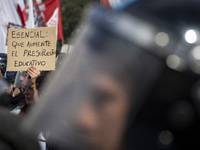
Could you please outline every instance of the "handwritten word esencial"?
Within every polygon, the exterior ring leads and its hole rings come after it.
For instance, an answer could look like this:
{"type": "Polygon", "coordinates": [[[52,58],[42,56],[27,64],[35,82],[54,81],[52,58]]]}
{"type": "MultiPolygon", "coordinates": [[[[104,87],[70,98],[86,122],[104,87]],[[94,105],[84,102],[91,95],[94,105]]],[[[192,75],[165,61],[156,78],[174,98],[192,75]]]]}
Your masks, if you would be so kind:
{"type": "Polygon", "coordinates": [[[12,31],[12,36],[10,37],[15,38],[44,38],[47,37],[43,34],[42,36],[42,31],[35,31],[37,30],[32,31],[28,31],[24,30],[22,33],[22,31],[16,32],[18,31],[12,31]]]}

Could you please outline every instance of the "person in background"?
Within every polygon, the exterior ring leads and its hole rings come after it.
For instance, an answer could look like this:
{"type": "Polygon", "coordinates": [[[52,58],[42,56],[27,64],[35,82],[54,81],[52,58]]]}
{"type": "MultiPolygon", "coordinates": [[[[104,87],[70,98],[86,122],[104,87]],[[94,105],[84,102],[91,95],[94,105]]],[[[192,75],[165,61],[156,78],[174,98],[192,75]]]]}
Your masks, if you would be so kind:
{"type": "Polygon", "coordinates": [[[16,72],[6,72],[6,76],[5,77],[9,84],[9,87],[7,91],[9,104],[8,107],[10,111],[11,109],[11,111],[17,107],[22,107],[24,104],[25,100],[24,95],[19,87],[14,87],[14,83],[16,76],[16,72]]]}
{"type": "Polygon", "coordinates": [[[14,83],[16,75],[16,72],[6,72],[7,60],[7,54],[1,53],[0,54],[0,78],[5,78],[5,79],[8,83],[9,85],[7,90],[8,100],[8,106],[7,104],[8,109],[12,111],[15,108],[19,106],[20,108],[24,103],[24,96],[20,89],[21,88],[15,87],[14,88],[14,83]]]}
{"type": "Polygon", "coordinates": [[[34,88],[35,86],[30,77],[27,79],[27,80],[23,90],[23,92],[25,96],[25,103],[20,112],[20,114],[26,114],[29,108],[34,102],[34,97],[33,99],[34,92],[34,88]]]}
{"type": "MultiPolygon", "coordinates": [[[[40,97],[42,92],[44,88],[44,86],[47,81],[47,79],[49,75],[49,73],[44,73],[46,74],[42,74],[36,78],[35,82],[34,95],[34,99],[36,103],[39,102],[40,102],[40,97]]],[[[38,136],[38,141],[41,148],[41,150],[46,150],[47,146],[45,138],[44,133],[41,132],[38,136]]],[[[48,150],[50,150],[49,147],[48,150]]]]}
{"type": "MultiPolygon", "coordinates": [[[[31,75],[30,77],[29,72],[26,73],[29,75],[29,76],[24,87],[24,91],[23,92],[25,96],[25,103],[21,110],[19,114],[22,115],[26,115],[29,111],[32,105],[38,101],[39,99],[38,94],[38,90],[39,90],[42,83],[43,78],[44,80],[45,75],[39,75],[35,78],[31,78],[31,75]],[[37,96],[34,95],[36,94],[37,96]]],[[[41,148],[41,150],[45,150],[46,148],[46,144],[45,139],[43,133],[39,133],[38,137],[38,141],[41,148]]],[[[29,71],[30,69],[33,73],[35,69],[31,69],[33,68],[29,69],[29,71]]],[[[32,74],[31,73],[32,77],[36,77],[32,74]]]]}
{"type": "Polygon", "coordinates": [[[14,81],[16,76],[16,72],[6,72],[6,76],[4,76],[6,80],[9,84],[9,89],[8,87],[7,94],[8,94],[13,97],[14,97],[19,94],[19,89],[16,91],[15,92],[14,85],[14,81]]]}
{"type": "Polygon", "coordinates": [[[38,76],[40,76],[40,72],[36,67],[32,66],[28,68],[26,73],[25,76],[20,76],[20,82],[21,82],[23,86],[22,91],[25,97],[25,101],[22,107],[17,107],[11,111],[17,114],[19,113],[20,114],[26,114],[29,109],[30,106],[35,102],[34,97],[34,93],[35,81],[38,76]]]}

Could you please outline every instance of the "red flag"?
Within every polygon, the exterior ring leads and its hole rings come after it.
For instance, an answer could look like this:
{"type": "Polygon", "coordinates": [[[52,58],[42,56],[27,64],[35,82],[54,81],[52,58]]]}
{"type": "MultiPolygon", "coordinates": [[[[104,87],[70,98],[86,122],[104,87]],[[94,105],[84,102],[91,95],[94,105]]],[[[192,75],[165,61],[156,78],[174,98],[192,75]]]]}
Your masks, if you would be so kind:
{"type": "Polygon", "coordinates": [[[45,18],[43,12],[40,11],[42,10],[40,10],[38,5],[36,1],[37,0],[32,0],[33,2],[33,6],[35,9],[37,16],[38,21],[40,26],[43,27],[47,26],[46,25],[45,18]]]}
{"type": "Polygon", "coordinates": [[[27,20],[27,15],[25,11],[25,7],[24,2],[23,0],[18,0],[17,3],[18,3],[17,6],[17,11],[19,15],[23,26],[25,27],[25,24],[27,20]]]}
{"type": "MultiPolygon", "coordinates": [[[[61,11],[60,0],[52,0],[46,1],[42,3],[38,4],[35,2],[34,1],[36,0],[33,0],[33,6],[36,12],[37,19],[39,26],[44,26],[43,20],[45,20],[45,25],[48,26],[56,26],[57,28],[57,39],[63,39],[63,33],[62,20],[61,11]]],[[[28,9],[28,6],[26,6],[26,9],[28,9]]]]}

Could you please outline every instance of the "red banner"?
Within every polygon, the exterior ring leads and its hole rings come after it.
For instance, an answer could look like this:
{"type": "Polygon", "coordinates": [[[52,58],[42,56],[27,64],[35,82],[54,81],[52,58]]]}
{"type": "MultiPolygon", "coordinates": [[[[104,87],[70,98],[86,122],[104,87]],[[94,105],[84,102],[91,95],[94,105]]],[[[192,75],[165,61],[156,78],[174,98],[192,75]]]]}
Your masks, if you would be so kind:
{"type": "MultiPolygon", "coordinates": [[[[43,2],[44,3],[37,4],[35,0],[33,0],[33,5],[35,12],[35,16],[37,16],[35,23],[38,22],[36,25],[36,27],[41,26],[48,26],[48,27],[52,26],[56,26],[57,28],[57,39],[63,39],[63,33],[62,20],[61,11],[60,0],[51,0],[43,2]]],[[[28,12],[28,6],[26,6],[26,12],[28,12]]]]}

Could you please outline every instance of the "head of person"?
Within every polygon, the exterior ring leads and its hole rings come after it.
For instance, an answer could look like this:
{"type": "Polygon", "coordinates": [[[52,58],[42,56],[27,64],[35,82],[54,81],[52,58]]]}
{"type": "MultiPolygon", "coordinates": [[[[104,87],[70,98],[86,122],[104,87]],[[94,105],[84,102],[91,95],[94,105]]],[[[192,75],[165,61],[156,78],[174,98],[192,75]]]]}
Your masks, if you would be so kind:
{"type": "MultiPolygon", "coordinates": [[[[162,9],[157,9],[144,0],[132,5],[137,8],[131,12],[131,8],[127,7],[126,13],[117,13],[110,10],[105,10],[97,6],[88,13],[87,22],[83,31],[76,42],[73,53],[70,56],[57,71],[51,82],[46,89],[46,94],[43,98],[42,103],[35,107],[38,111],[33,111],[27,120],[27,125],[32,126],[36,125],[51,131],[54,135],[55,141],[62,143],[61,145],[69,144],[78,143],[85,143],[78,148],[82,149],[85,145],[88,149],[108,150],[127,149],[172,149],[177,147],[181,149],[189,149],[189,147],[198,145],[195,139],[200,136],[198,127],[199,123],[197,109],[195,109],[193,99],[190,92],[192,88],[199,79],[193,72],[185,73],[192,68],[183,65],[191,62],[186,59],[182,65],[182,59],[178,54],[186,54],[190,60],[190,53],[183,53],[186,51],[176,51],[178,42],[182,47],[187,44],[174,26],[175,22],[168,22],[170,18],[166,17],[171,7],[178,6],[172,10],[175,12],[191,5],[169,5],[162,2],[162,9]],[[66,121],[66,128],[58,128],[60,120],[66,121]],[[192,135],[194,142],[189,141],[192,135]],[[180,65],[176,66],[177,58],[180,65]],[[182,137],[186,133],[187,138],[182,137]],[[52,108],[51,112],[46,110],[52,108]],[[51,119],[46,118],[51,115],[51,119]],[[77,139],[71,142],[71,139],[77,139]],[[68,143],[64,142],[69,139],[68,143]],[[169,25],[165,23],[173,23],[169,25]]],[[[176,17],[181,19],[181,13],[178,13],[176,17]]]]}
{"type": "MultiPolygon", "coordinates": [[[[79,113],[77,118],[78,126],[82,132],[80,133],[84,138],[90,148],[104,149],[115,150],[119,149],[123,144],[123,137],[125,130],[131,103],[132,103],[132,96],[135,92],[138,83],[140,71],[138,67],[141,65],[133,52],[131,51],[131,47],[125,47],[128,49],[121,49],[128,43],[124,42],[118,41],[119,45],[114,43],[109,43],[107,47],[99,48],[98,46],[93,47],[93,46],[86,50],[88,53],[86,57],[87,62],[82,68],[88,68],[80,72],[86,72],[84,79],[84,85],[87,90],[86,102],[83,104],[79,110],[79,113]],[[120,45],[120,49],[118,46],[120,45]]],[[[108,39],[113,40],[118,40],[113,37],[108,35],[102,35],[104,40],[108,39]]]]}
{"type": "Polygon", "coordinates": [[[18,81],[19,79],[19,86],[21,87],[25,86],[26,83],[28,78],[29,78],[28,74],[24,71],[22,72],[20,72],[19,77],[18,81]]]}
{"type": "Polygon", "coordinates": [[[27,80],[23,89],[23,92],[25,96],[25,103],[28,104],[28,105],[33,103],[34,101],[34,86],[35,86],[30,77],[27,79],[27,80]]]}
{"type": "Polygon", "coordinates": [[[43,74],[39,76],[36,78],[35,85],[34,98],[37,102],[38,101],[40,96],[43,89],[44,82],[45,83],[47,80],[47,74],[43,74]]]}

